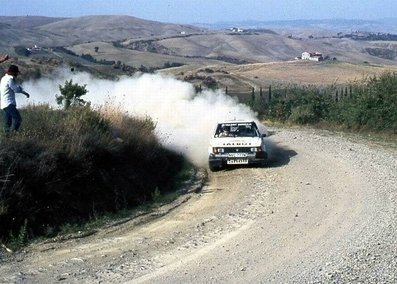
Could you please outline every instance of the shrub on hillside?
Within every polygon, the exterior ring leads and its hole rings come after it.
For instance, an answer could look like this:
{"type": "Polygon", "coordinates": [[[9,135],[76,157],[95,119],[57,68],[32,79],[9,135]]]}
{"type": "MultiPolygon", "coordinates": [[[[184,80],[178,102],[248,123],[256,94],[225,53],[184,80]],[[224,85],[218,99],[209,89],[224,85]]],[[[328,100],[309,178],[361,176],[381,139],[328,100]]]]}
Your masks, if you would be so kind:
{"type": "Polygon", "coordinates": [[[268,118],[286,122],[288,121],[299,124],[315,124],[321,122],[326,122],[330,124],[357,130],[383,131],[390,132],[397,134],[397,74],[387,72],[379,76],[371,77],[363,81],[351,85],[339,94],[335,86],[331,86],[320,88],[313,86],[293,86],[288,88],[278,89],[272,89],[270,102],[263,103],[262,101],[258,101],[253,107],[261,114],[268,118]]]}
{"type": "Polygon", "coordinates": [[[268,115],[282,121],[290,121],[299,124],[303,124],[316,123],[327,118],[332,106],[332,98],[321,95],[318,89],[313,86],[294,86],[286,90],[277,90],[273,91],[273,97],[268,107],[267,114],[268,115]]]}
{"type": "Polygon", "coordinates": [[[76,223],[92,218],[105,212],[112,212],[140,204],[152,198],[154,192],[163,192],[171,189],[173,179],[182,165],[182,157],[163,148],[156,138],[153,132],[155,126],[150,119],[139,119],[117,114],[117,120],[112,121],[110,117],[86,107],[71,108],[67,111],[55,110],[43,105],[30,107],[21,110],[24,122],[22,131],[8,138],[2,138],[2,146],[0,152],[0,240],[18,234],[24,223],[30,236],[36,236],[56,232],[60,225],[67,223],[76,223]]]}
{"type": "Polygon", "coordinates": [[[84,106],[86,103],[86,101],[80,97],[84,96],[88,91],[85,84],[82,86],[76,83],[74,85],[72,79],[68,81],[66,80],[64,85],[59,85],[59,89],[61,93],[61,95],[56,95],[56,100],[59,106],[60,105],[61,105],[65,108],[63,109],[67,109],[71,106],[84,106]]]}
{"type": "Polygon", "coordinates": [[[387,131],[391,131],[397,134],[397,74],[388,72],[379,76],[375,76],[368,79],[362,83],[353,87],[354,91],[351,97],[340,101],[334,108],[332,112],[333,116],[330,118],[336,123],[344,125],[349,128],[360,130],[361,129],[387,131]]]}

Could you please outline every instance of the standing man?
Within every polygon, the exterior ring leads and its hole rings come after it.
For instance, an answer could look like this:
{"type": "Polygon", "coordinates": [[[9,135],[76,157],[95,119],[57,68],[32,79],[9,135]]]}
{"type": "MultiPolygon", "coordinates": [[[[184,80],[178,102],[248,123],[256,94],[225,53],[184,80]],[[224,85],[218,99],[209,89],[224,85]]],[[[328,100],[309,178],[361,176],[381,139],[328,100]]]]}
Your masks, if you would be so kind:
{"type": "Polygon", "coordinates": [[[15,93],[23,93],[28,99],[30,95],[24,91],[22,87],[15,82],[15,78],[20,74],[18,66],[14,65],[10,65],[4,76],[0,82],[1,107],[3,111],[4,121],[4,128],[6,133],[10,132],[14,132],[18,131],[22,121],[20,114],[16,107],[15,93]]]}

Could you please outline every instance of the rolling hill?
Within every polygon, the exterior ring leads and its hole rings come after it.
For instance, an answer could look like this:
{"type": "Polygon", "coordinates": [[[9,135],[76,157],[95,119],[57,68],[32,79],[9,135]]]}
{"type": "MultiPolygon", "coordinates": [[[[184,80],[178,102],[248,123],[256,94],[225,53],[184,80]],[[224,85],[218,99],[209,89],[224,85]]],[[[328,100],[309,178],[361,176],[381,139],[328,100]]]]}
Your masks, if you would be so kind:
{"type": "Polygon", "coordinates": [[[110,16],[102,15],[100,16],[86,16],[74,18],[51,18],[30,16],[22,17],[0,17],[0,37],[6,42],[1,45],[10,45],[15,46],[30,45],[34,42],[43,46],[64,46],[95,41],[107,41],[107,42],[129,38],[138,38],[156,36],[166,36],[178,34],[182,32],[189,33],[197,33],[202,29],[191,26],[157,22],[140,19],[129,16],[110,16]]]}
{"type": "MultiPolygon", "coordinates": [[[[257,84],[255,76],[260,80],[282,82],[292,77],[296,82],[308,82],[307,78],[294,77],[306,68],[310,71],[304,76],[315,76],[317,71],[322,73],[321,78],[327,78],[326,71],[338,73],[336,66],[340,67],[341,73],[346,74],[351,70],[348,78],[358,78],[367,71],[374,75],[373,67],[378,65],[393,69],[397,61],[397,41],[389,40],[380,40],[356,39],[341,36],[337,29],[342,27],[337,25],[331,30],[332,22],[300,22],[274,24],[275,30],[269,30],[267,26],[253,26],[241,31],[232,31],[226,24],[220,29],[205,29],[200,27],[150,21],[129,16],[100,15],[71,18],[55,18],[30,16],[22,17],[0,17],[0,53],[6,53],[18,58],[18,62],[26,68],[37,69],[44,73],[60,65],[66,64],[78,66],[83,70],[90,70],[104,74],[115,73],[114,65],[100,62],[118,62],[117,72],[123,74],[125,69],[129,73],[140,68],[153,70],[169,68],[163,72],[169,72],[184,78],[185,74],[197,72],[208,66],[215,70],[229,70],[234,82],[238,76],[248,76],[250,84],[257,84]],[[335,58],[341,65],[316,63],[306,64],[291,64],[295,57],[299,57],[304,51],[321,53],[329,58],[335,58]],[[15,51],[15,47],[31,47],[36,45],[44,48],[26,57],[15,51]],[[293,72],[294,76],[285,76],[289,72],[293,72]],[[311,68],[316,64],[323,68],[311,68]],[[275,68],[275,72],[264,72],[275,68]],[[168,68],[183,65],[182,67],[168,68]]],[[[368,26],[368,22],[353,21],[355,25],[368,26]]],[[[218,76],[219,81],[227,75],[223,73],[218,76]]],[[[350,25],[349,20],[339,24],[350,25]]],[[[381,28],[380,23],[376,22],[377,27],[381,28]]],[[[338,80],[344,79],[339,75],[338,80]]]]}

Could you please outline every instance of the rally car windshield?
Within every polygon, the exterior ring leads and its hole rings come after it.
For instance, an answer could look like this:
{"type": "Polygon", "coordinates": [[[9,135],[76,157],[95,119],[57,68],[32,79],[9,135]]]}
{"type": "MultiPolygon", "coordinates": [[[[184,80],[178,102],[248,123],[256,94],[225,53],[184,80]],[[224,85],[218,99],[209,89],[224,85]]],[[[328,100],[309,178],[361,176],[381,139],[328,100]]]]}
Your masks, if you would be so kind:
{"type": "Polygon", "coordinates": [[[218,124],[214,137],[255,137],[259,136],[257,128],[255,124],[253,123],[221,123],[223,124],[218,124]]]}

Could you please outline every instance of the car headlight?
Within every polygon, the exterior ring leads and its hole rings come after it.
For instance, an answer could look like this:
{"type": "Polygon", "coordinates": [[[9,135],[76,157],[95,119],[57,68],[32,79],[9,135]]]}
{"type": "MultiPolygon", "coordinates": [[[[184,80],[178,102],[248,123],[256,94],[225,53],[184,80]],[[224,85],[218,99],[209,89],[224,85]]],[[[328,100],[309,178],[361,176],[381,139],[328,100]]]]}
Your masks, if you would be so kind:
{"type": "Polygon", "coordinates": [[[213,153],[217,154],[218,153],[224,153],[225,152],[224,149],[225,148],[213,147],[213,153]]]}
{"type": "Polygon", "coordinates": [[[261,152],[262,150],[262,148],[260,147],[254,147],[250,149],[252,153],[253,152],[261,152]]]}

